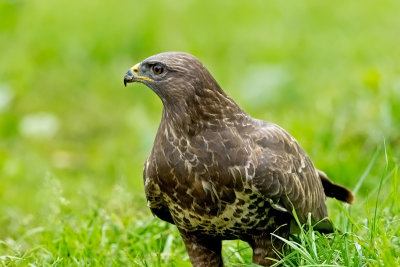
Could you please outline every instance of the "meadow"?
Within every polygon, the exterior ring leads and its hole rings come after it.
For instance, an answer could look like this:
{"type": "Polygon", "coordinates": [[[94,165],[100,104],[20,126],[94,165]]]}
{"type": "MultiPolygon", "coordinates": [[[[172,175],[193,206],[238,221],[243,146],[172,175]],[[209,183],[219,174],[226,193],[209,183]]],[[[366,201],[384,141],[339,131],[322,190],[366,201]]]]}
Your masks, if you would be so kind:
{"type": "MultiPolygon", "coordinates": [[[[330,217],[340,231],[326,236],[313,231],[311,224],[286,241],[286,250],[280,263],[286,266],[400,266],[400,202],[399,198],[400,88],[399,1],[385,0],[378,2],[370,0],[329,2],[313,0],[307,1],[245,1],[90,1],[0,0],[0,266],[191,266],[184,246],[175,227],[154,218],[146,206],[141,169],[151,148],[161,114],[162,105],[156,95],[142,84],[123,86],[123,76],[127,69],[150,55],[167,51],[184,51],[196,55],[208,68],[224,90],[253,117],[277,123],[291,133],[308,153],[318,168],[326,172],[334,181],[351,189],[355,195],[355,203],[350,207],[332,199],[327,200],[330,217]]],[[[226,266],[251,266],[251,250],[243,241],[224,242],[223,252],[226,266]]]]}

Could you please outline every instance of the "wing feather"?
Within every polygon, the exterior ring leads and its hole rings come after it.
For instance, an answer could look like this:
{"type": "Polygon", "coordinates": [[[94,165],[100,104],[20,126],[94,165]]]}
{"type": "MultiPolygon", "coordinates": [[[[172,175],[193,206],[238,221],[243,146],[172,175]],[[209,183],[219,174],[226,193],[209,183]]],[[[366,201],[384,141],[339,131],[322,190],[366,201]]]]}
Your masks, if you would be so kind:
{"type": "Polygon", "coordinates": [[[304,222],[307,219],[308,213],[312,213],[312,217],[316,222],[327,217],[327,210],[325,204],[325,196],[321,181],[317,171],[309,157],[293,137],[280,127],[272,123],[262,122],[262,127],[257,128],[260,130],[254,132],[256,143],[263,149],[262,157],[259,157],[255,177],[253,181],[257,189],[264,195],[279,202],[285,209],[290,211],[294,208],[300,220],[304,222]]]}

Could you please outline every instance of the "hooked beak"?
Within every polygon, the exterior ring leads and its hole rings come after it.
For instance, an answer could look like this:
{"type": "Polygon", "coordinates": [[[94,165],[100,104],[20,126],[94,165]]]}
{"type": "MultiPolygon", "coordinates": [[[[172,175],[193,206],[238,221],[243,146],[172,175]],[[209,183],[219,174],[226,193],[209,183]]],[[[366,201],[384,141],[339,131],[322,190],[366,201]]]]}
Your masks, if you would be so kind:
{"type": "Polygon", "coordinates": [[[127,71],[124,77],[124,87],[128,83],[138,82],[147,81],[153,82],[155,80],[146,77],[144,76],[140,76],[138,75],[140,63],[138,63],[127,71]]]}

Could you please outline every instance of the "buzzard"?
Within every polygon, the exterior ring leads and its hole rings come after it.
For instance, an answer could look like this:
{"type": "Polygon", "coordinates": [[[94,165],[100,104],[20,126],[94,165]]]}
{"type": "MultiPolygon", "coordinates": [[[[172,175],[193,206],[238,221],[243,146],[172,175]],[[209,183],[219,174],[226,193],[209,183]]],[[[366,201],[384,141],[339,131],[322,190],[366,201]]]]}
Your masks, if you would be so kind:
{"type": "Polygon", "coordinates": [[[305,222],[310,213],[313,221],[326,231],[332,230],[332,225],[327,218],[326,197],[333,197],[348,203],[353,202],[353,196],[350,191],[330,181],[324,173],[316,169],[309,157],[292,136],[276,124],[252,118],[239,107],[221,88],[209,72],[197,58],[190,54],[179,52],[170,52],[153,55],[129,69],[124,78],[124,83],[141,82],[154,91],[163,103],[162,118],[157,132],[152,150],[145,164],[143,174],[146,198],[150,209],[159,218],[177,226],[184,242],[193,266],[223,266],[221,251],[222,240],[240,239],[249,243],[253,250],[253,263],[268,266],[273,262],[269,259],[276,257],[274,250],[283,248],[277,239],[272,243],[271,232],[287,238],[294,210],[301,222],[305,222]]]}

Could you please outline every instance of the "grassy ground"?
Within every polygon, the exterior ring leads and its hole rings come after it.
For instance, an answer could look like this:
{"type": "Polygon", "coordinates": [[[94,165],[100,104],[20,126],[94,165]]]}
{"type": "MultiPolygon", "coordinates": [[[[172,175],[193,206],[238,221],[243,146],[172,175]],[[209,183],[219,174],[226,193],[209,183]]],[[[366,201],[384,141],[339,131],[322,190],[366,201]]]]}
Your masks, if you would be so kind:
{"type": "MultiPolygon", "coordinates": [[[[397,33],[400,26],[399,2],[395,0],[329,3],[313,0],[305,2],[294,1],[179,1],[52,1],[36,0],[28,1],[6,0],[0,2],[0,265],[9,266],[190,266],[183,244],[175,228],[152,217],[146,207],[143,191],[141,172],[143,163],[150,150],[161,112],[161,103],[153,93],[142,85],[123,87],[122,78],[127,68],[150,55],[165,51],[188,51],[200,58],[225,90],[252,116],[277,123],[294,135],[310,155],[318,168],[323,170],[337,182],[355,190],[356,203],[350,207],[328,200],[330,216],[342,233],[323,237],[309,228],[288,241],[283,261],[288,266],[324,266],[331,265],[354,266],[400,266],[399,146],[400,142],[400,50],[397,33]]],[[[251,250],[242,242],[233,241],[224,243],[224,256],[228,266],[251,265],[251,250]]]]}

